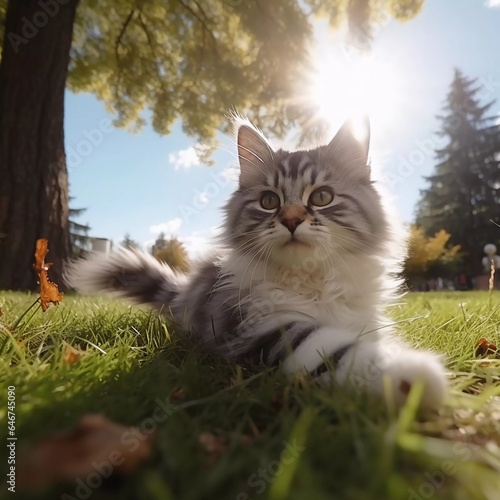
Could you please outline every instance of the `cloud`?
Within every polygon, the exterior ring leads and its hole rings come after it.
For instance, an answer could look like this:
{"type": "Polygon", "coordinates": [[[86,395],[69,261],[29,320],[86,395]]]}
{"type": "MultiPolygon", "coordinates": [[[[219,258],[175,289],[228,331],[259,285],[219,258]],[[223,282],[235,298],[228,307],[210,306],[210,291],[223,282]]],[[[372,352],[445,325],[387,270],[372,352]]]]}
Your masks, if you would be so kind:
{"type": "Polygon", "coordinates": [[[236,184],[238,183],[239,175],[239,169],[235,167],[231,166],[226,168],[220,173],[221,178],[222,178],[226,181],[232,184],[236,184]]]}
{"type": "Polygon", "coordinates": [[[209,204],[208,203],[210,199],[206,192],[204,191],[200,193],[199,194],[197,197],[198,202],[203,205],[209,204]]]}
{"type": "Polygon", "coordinates": [[[486,7],[495,8],[500,8],[500,0],[487,0],[485,4],[486,7]]]}
{"type": "Polygon", "coordinates": [[[192,235],[179,238],[184,245],[188,254],[190,259],[194,260],[206,258],[210,254],[214,251],[215,246],[209,237],[192,235]]]}
{"type": "Polygon", "coordinates": [[[163,232],[168,236],[172,235],[177,232],[180,228],[182,224],[182,218],[176,218],[160,224],[150,226],[150,232],[153,234],[159,234],[163,232]]]}
{"type": "Polygon", "coordinates": [[[187,236],[179,237],[180,240],[185,246],[189,256],[193,260],[204,259],[208,256],[213,255],[217,248],[217,244],[214,238],[220,235],[221,231],[220,227],[216,226],[208,230],[200,231],[196,231],[187,236]]]}
{"type": "Polygon", "coordinates": [[[202,161],[200,157],[207,150],[207,146],[201,144],[197,144],[199,145],[189,147],[185,149],[169,154],[169,162],[174,166],[175,170],[185,169],[189,169],[194,166],[198,166],[202,165],[202,161]]]}

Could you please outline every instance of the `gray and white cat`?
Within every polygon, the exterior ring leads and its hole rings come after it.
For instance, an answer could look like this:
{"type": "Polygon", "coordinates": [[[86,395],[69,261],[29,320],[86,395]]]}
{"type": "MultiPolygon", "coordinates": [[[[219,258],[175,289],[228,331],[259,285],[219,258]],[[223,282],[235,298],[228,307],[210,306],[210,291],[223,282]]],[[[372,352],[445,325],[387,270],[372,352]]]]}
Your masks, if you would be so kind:
{"type": "Polygon", "coordinates": [[[281,366],[288,374],[304,371],[321,380],[332,377],[349,387],[392,398],[397,404],[403,404],[412,385],[419,379],[423,385],[422,407],[438,408],[445,397],[447,384],[444,369],[437,355],[411,348],[395,337],[384,311],[397,295],[399,283],[393,276],[398,270],[398,250],[379,194],[371,181],[368,160],[369,138],[357,140],[348,121],[328,145],[305,151],[274,151],[261,133],[248,123],[240,120],[236,134],[240,169],[239,185],[227,204],[221,255],[200,264],[188,277],[177,273],[147,254],[123,249],[108,257],[94,256],[69,268],[67,280],[70,285],[83,292],[110,291],[141,303],[148,303],[168,314],[178,324],[200,336],[208,347],[229,360],[254,365],[281,366]]]}

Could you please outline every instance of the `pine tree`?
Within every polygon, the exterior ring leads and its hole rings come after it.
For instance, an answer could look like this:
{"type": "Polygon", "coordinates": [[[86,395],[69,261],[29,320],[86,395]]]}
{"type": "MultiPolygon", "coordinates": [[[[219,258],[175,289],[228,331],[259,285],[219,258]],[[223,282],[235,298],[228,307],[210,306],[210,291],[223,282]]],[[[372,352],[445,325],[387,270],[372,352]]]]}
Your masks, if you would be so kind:
{"type": "Polygon", "coordinates": [[[121,246],[127,249],[132,250],[136,250],[140,249],[140,244],[131,238],[129,233],[124,234],[124,238],[120,243],[121,246]]]}
{"type": "MultiPolygon", "coordinates": [[[[69,207],[69,227],[72,256],[79,256],[91,249],[91,239],[88,234],[91,229],[89,225],[79,223],[74,221],[74,218],[83,214],[88,209],[84,208],[73,208],[69,207]]],[[[73,199],[70,195],[69,199],[70,203],[73,199]]]]}
{"type": "Polygon", "coordinates": [[[160,232],[151,249],[151,254],[155,257],[156,253],[163,249],[167,244],[168,243],[164,232],[160,232]]]}
{"type": "Polygon", "coordinates": [[[494,102],[480,103],[480,88],[475,80],[467,78],[457,68],[444,108],[444,114],[438,117],[442,124],[440,135],[448,138],[448,144],[442,149],[436,151],[437,162],[434,174],[428,177],[429,187],[422,191],[422,197],[418,208],[417,223],[430,236],[443,229],[451,234],[451,243],[461,247],[464,257],[465,272],[473,275],[480,272],[483,245],[490,242],[497,243],[500,238],[499,230],[491,221],[500,222],[499,206],[500,198],[500,127],[488,113],[494,102]]]}

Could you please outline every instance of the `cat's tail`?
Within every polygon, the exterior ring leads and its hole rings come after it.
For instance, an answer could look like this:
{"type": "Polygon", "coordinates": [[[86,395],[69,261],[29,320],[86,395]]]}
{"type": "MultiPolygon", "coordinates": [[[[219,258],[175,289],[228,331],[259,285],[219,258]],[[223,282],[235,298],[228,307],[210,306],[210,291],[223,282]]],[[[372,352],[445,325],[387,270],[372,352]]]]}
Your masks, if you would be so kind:
{"type": "Polygon", "coordinates": [[[81,259],[73,262],[65,268],[65,281],[68,286],[84,293],[104,292],[127,298],[137,303],[149,304],[159,308],[168,307],[178,295],[180,287],[185,279],[184,275],[175,273],[168,265],[159,262],[152,256],[143,252],[134,250],[121,249],[108,255],[97,253],[92,254],[88,259],[81,259]]]}

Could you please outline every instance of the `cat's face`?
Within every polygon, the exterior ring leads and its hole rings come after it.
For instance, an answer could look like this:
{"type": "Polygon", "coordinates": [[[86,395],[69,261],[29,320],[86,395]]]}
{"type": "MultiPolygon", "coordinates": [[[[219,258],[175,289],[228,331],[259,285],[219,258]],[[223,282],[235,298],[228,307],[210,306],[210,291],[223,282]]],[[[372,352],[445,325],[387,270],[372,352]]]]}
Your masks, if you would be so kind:
{"type": "Polygon", "coordinates": [[[288,152],[281,150],[274,152],[263,136],[249,125],[241,125],[238,131],[238,151],[240,166],[239,188],[233,195],[227,206],[226,237],[234,249],[239,252],[285,264],[299,264],[298,259],[314,258],[333,259],[341,258],[343,254],[369,254],[377,250],[386,238],[387,226],[379,197],[370,180],[370,169],[367,165],[368,138],[361,142],[356,139],[348,123],[343,126],[329,145],[306,151],[288,152]]]}

